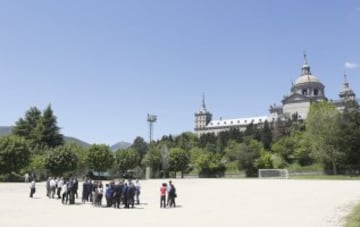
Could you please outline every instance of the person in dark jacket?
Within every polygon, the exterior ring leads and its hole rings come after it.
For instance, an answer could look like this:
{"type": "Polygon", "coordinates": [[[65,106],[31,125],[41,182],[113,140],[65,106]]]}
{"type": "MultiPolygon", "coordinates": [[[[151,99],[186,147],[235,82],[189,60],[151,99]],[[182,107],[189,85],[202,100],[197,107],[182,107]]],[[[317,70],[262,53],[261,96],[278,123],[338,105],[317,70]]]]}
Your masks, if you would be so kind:
{"type": "Polygon", "coordinates": [[[135,193],[136,189],[134,184],[131,182],[130,181],[128,188],[128,204],[129,208],[131,205],[131,208],[134,208],[135,200],[134,202],[135,193]]]}
{"type": "Polygon", "coordinates": [[[175,202],[175,198],[177,197],[176,193],[176,189],[173,183],[171,182],[173,181],[169,181],[168,196],[168,206],[170,207],[174,207],[176,206],[175,202]]]}
{"type": "Polygon", "coordinates": [[[82,191],[82,203],[86,203],[84,202],[88,201],[89,193],[88,195],[89,191],[89,184],[88,180],[85,180],[83,184],[82,191]]]}
{"type": "Polygon", "coordinates": [[[115,186],[114,193],[114,197],[115,201],[114,206],[116,208],[120,208],[121,201],[123,189],[124,186],[122,181],[118,181],[120,182],[115,186]]]}
{"type": "Polygon", "coordinates": [[[123,192],[122,190],[123,199],[123,203],[125,208],[129,208],[128,199],[128,186],[126,182],[125,182],[123,186],[123,192]]]}
{"type": "Polygon", "coordinates": [[[74,190],[74,195],[77,199],[78,197],[78,180],[76,177],[74,180],[74,187],[73,192],[74,190]]]}
{"type": "Polygon", "coordinates": [[[74,182],[73,179],[70,179],[67,184],[67,191],[69,200],[69,204],[75,204],[74,186],[74,182]]]}
{"type": "Polygon", "coordinates": [[[36,190],[36,184],[35,179],[32,179],[31,183],[30,184],[30,198],[33,198],[33,196],[36,190]]]}
{"type": "Polygon", "coordinates": [[[105,191],[106,205],[107,207],[111,207],[113,203],[114,186],[114,184],[112,181],[110,184],[106,184],[105,191]]]}

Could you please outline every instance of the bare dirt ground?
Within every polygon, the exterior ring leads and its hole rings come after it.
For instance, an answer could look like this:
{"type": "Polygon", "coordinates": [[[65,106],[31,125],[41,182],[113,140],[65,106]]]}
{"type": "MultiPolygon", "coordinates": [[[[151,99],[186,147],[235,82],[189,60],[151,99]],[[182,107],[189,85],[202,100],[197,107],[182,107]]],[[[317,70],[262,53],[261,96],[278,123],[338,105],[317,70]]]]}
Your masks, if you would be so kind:
{"type": "MultiPolygon", "coordinates": [[[[342,219],[360,199],[360,181],[292,180],[226,179],[175,179],[173,181],[177,189],[177,208],[160,209],[159,190],[161,183],[168,180],[142,180],[141,204],[134,209],[96,208],[89,203],[83,205],[80,198],[76,200],[76,205],[62,205],[60,200],[46,198],[45,183],[37,183],[37,191],[33,199],[29,199],[29,185],[24,183],[0,183],[0,227],[54,227],[75,226],[94,227],[104,226],[169,227],[192,226],[221,227],[243,226],[248,227],[327,227],[342,226],[342,219]]],[[[79,190],[81,196],[81,186],[79,190]]]]}

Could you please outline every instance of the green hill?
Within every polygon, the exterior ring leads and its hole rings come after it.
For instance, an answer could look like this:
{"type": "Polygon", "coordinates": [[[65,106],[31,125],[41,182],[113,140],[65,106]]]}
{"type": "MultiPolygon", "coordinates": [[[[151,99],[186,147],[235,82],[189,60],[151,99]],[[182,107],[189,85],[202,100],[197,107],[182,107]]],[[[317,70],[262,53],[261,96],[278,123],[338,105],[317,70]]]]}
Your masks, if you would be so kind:
{"type": "MultiPolygon", "coordinates": [[[[88,148],[91,144],[88,143],[81,140],[77,138],[68,136],[64,136],[65,143],[74,143],[80,145],[81,147],[88,148]]],[[[131,146],[131,143],[125,142],[118,142],[111,146],[111,150],[115,151],[119,149],[125,149],[131,146]]],[[[3,136],[10,135],[13,127],[11,126],[0,126],[0,137],[3,136]]]]}
{"type": "MultiPolygon", "coordinates": [[[[79,139],[73,137],[65,136],[64,137],[65,143],[74,143],[80,145],[82,147],[86,148],[90,146],[91,145],[79,139]]],[[[12,128],[12,126],[0,126],[0,137],[3,136],[5,136],[11,134],[12,128]]]]}
{"type": "Polygon", "coordinates": [[[88,148],[90,145],[90,144],[79,139],[72,137],[64,136],[65,143],[74,143],[79,145],[84,148],[88,148]]]}
{"type": "Polygon", "coordinates": [[[113,151],[117,151],[119,149],[125,149],[129,148],[132,144],[127,142],[119,142],[111,146],[111,150],[113,151]]]}
{"type": "Polygon", "coordinates": [[[5,136],[10,134],[12,129],[12,127],[10,126],[0,126],[0,136],[5,136]]]}

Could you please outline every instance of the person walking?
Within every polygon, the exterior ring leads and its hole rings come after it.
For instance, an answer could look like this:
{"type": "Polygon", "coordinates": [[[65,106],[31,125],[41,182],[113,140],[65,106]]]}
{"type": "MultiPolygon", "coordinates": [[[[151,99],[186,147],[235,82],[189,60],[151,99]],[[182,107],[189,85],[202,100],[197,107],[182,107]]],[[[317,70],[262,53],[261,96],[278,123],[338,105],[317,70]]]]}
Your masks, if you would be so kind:
{"type": "Polygon", "coordinates": [[[25,183],[29,183],[30,179],[30,175],[27,173],[25,173],[24,178],[25,179],[25,183]]]}
{"type": "Polygon", "coordinates": [[[56,184],[57,186],[56,181],[54,178],[51,178],[49,183],[50,187],[50,198],[54,199],[55,194],[56,190],[56,184]]]}
{"type": "Polygon", "coordinates": [[[33,198],[34,193],[35,195],[36,188],[36,184],[35,179],[32,179],[31,183],[30,184],[30,198],[33,198]]]}
{"type": "Polygon", "coordinates": [[[67,185],[68,185],[66,181],[64,181],[61,189],[62,197],[62,202],[63,204],[67,204],[68,200],[68,194],[67,185]]]}
{"type": "Polygon", "coordinates": [[[166,208],[166,200],[167,184],[165,183],[164,182],[160,188],[160,208],[166,208]]]}
{"type": "Polygon", "coordinates": [[[114,191],[115,189],[114,195],[115,193],[115,208],[120,208],[121,201],[123,189],[123,183],[122,181],[118,181],[120,182],[116,185],[114,191]]]}
{"type": "Polygon", "coordinates": [[[135,183],[135,194],[136,204],[139,205],[140,203],[139,197],[140,195],[141,186],[139,180],[137,179],[135,183]]]}
{"type": "Polygon", "coordinates": [[[48,177],[47,181],[46,182],[46,196],[50,198],[51,197],[50,194],[50,183],[51,177],[48,177]]]}
{"type": "Polygon", "coordinates": [[[176,189],[173,183],[171,182],[173,181],[169,181],[168,194],[168,204],[166,204],[170,207],[174,207],[176,206],[175,199],[177,197],[176,193],[176,189]]]}

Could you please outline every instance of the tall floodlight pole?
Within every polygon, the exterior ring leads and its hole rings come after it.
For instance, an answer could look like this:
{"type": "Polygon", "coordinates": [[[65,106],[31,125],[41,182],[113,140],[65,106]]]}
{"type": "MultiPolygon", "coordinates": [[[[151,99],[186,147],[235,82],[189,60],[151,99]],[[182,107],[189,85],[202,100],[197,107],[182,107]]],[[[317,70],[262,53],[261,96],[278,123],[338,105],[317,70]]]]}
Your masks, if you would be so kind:
{"type": "Polygon", "coordinates": [[[157,119],[157,116],[152,114],[148,114],[147,116],[147,120],[149,124],[149,143],[151,143],[153,138],[153,123],[155,123],[157,119]]]}

